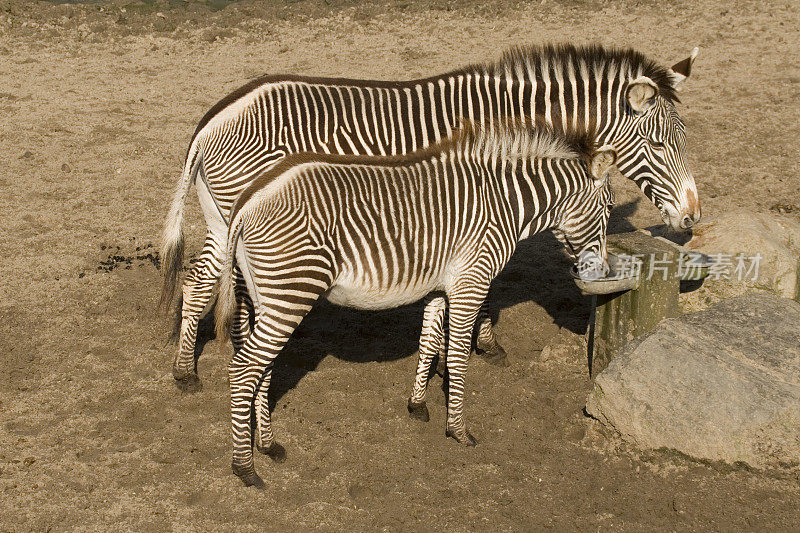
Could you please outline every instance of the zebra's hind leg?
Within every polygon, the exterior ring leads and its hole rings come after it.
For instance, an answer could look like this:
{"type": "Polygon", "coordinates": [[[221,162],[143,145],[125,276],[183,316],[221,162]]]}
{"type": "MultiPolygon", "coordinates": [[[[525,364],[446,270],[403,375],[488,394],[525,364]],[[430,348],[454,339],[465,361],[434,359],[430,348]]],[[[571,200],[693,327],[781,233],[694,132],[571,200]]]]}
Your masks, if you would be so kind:
{"type": "MultiPolygon", "coordinates": [[[[268,384],[271,380],[271,367],[264,372],[270,376],[265,376],[258,385],[254,406],[256,425],[255,445],[258,451],[269,456],[277,462],[285,461],[285,451],[282,446],[276,443],[263,429],[264,416],[269,417],[268,390],[268,384]],[[273,444],[263,444],[269,442],[273,444]],[[267,385],[263,384],[266,380],[267,385]]],[[[251,332],[250,319],[254,312],[252,303],[240,272],[236,270],[237,284],[236,293],[237,297],[236,308],[231,327],[231,339],[234,349],[234,353],[239,353],[251,332]]]]}
{"type": "MultiPolygon", "coordinates": [[[[268,386],[271,380],[271,367],[265,371],[265,376],[258,385],[254,406],[255,410],[256,434],[254,439],[257,450],[262,453],[269,456],[276,462],[283,462],[285,458],[285,449],[279,444],[275,442],[271,432],[265,430],[264,420],[269,420],[268,386]]],[[[250,320],[254,310],[244,279],[240,270],[235,268],[237,302],[231,328],[231,339],[234,349],[234,353],[238,353],[249,336],[251,332],[250,320]]]]}
{"type": "Polygon", "coordinates": [[[493,365],[505,367],[509,365],[506,352],[499,343],[494,331],[487,304],[484,301],[477,319],[478,323],[476,343],[477,352],[489,363],[493,365]]]}
{"type": "MultiPolygon", "coordinates": [[[[318,278],[312,283],[313,275],[308,278],[293,278],[292,274],[297,275],[298,269],[296,264],[282,265],[286,270],[266,268],[276,282],[259,285],[259,295],[269,295],[270,307],[259,304],[254,329],[229,365],[229,378],[231,394],[231,423],[233,438],[233,470],[246,485],[264,486],[255,471],[253,460],[253,445],[277,461],[283,461],[286,452],[275,440],[267,401],[274,360],[281,351],[294,331],[319,297],[326,291],[331,278],[326,273],[324,281],[318,278]],[[288,301],[276,301],[276,295],[290,287],[294,290],[288,301]],[[251,427],[254,405],[256,409],[256,435],[254,439],[251,427]]],[[[329,261],[321,257],[318,263],[328,269],[329,261]]],[[[313,258],[304,257],[309,262],[313,262],[313,258]]]]}
{"type": "Polygon", "coordinates": [[[195,350],[199,321],[210,306],[214,287],[220,274],[222,250],[218,241],[213,234],[209,232],[200,256],[198,260],[185,279],[183,287],[183,303],[181,311],[182,316],[180,331],[179,349],[173,364],[173,376],[182,390],[190,391],[199,390],[200,382],[196,372],[195,359],[195,350]]]}
{"type": "Polygon", "coordinates": [[[254,439],[256,449],[261,453],[271,458],[274,462],[281,463],[285,461],[286,456],[286,452],[284,447],[275,441],[274,434],[271,428],[271,422],[269,410],[269,385],[271,381],[272,367],[270,366],[265,372],[264,377],[259,385],[256,395],[254,407],[255,407],[255,425],[256,433],[254,439]]]}
{"type": "Polygon", "coordinates": [[[255,328],[242,347],[234,356],[229,364],[229,378],[231,398],[231,426],[233,441],[233,450],[232,471],[248,486],[263,487],[263,482],[255,471],[252,451],[253,439],[251,424],[253,405],[260,407],[256,423],[259,445],[272,450],[283,449],[276,443],[272,430],[268,406],[258,406],[257,397],[266,397],[270,386],[271,371],[274,361],[305,314],[302,309],[295,309],[296,314],[288,321],[273,320],[263,311],[259,312],[255,328]],[[263,395],[259,393],[259,389],[263,389],[263,395]]]}
{"type": "Polygon", "coordinates": [[[235,283],[236,307],[232,321],[230,334],[234,352],[238,352],[242,347],[244,343],[251,333],[251,318],[253,315],[253,304],[240,269],[234,267],[235,283]]]}
{"type": "Polygon", "coordinates": [[[440,355],[440,363],[444,360],[443,348],[445,338],[444,329],[444,317],[446,305],[446,299],[442,296],[437,296],[428,299],[424,312],[419,348],[419,359],[412,394],[408,401],[408,410],[411,417],[425,422],[429,421],[429,414],[425,400],[426,390],[432,374],[431,370],[432,362],[436,356],[440,355]]]}

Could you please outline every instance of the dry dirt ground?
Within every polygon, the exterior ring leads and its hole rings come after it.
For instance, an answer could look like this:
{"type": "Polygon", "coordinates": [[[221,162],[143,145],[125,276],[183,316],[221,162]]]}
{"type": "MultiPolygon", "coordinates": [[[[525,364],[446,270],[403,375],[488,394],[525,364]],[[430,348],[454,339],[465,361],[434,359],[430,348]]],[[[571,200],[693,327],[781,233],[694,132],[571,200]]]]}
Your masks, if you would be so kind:
{"type": "MultiPolygon", "coordinates": [[[[198,119],[218,98],[262,72],[280,72],[389,79],[420,76],[495,57],[507,46],[525,42],[570,41],[632,46],[667,64],[683,59],[695,44],[702,48],[680,107],[689,131],[689,153],[706,215],[730,209],[780,210],[798,220],[800,43],[798,3],[703,0],[684,3],[569,1],[460,3],[439,1],[375,3],[309,1],[257,3],[121,2],[71,5],[0,0],[0,241],[2,245],[0,322],[0,530],[26,531],[93,530],[390,530],[668,530],[795,529],[800,527],[800,481],[796,474],[703,463],[666,451],[643,453],[624,446],[581,413],[591,383],[581,359],[542,360],[541,351],[563,327],[579,332],[587,319],[586,303],[564,277],[564,263],[547,237],[527,242],[493,289],[492,300],[499,309],[498,330],[513,364],[500,370],[476,358],[469,368],[467,416],[480,445],[470,450],[444,438],[444,405],[438,377],[432,385],[428,425],[407,418],[405,403],[412,379],[421,313],[419,306],[381,313],[354,312],[323,305],[309,316],[279,361],[273,383],[274,424],[289,457],[283,465],[256,457],[267,490],[247,489],[231,474],[226,369],[230,348],[210,339],[198,361],[205,388],[194,394],[180,393],[169,374],[175,347],[165,344],[170,322],[154,310],[161,277],[150,259],[187,144],[198,119]]],[[[618,181],[614,228],[659,224],[658,212],[626,182],[618,181]]],[[[198,250],[204,228],[193,200],[188,225],[190,253],[198,250]]]]}

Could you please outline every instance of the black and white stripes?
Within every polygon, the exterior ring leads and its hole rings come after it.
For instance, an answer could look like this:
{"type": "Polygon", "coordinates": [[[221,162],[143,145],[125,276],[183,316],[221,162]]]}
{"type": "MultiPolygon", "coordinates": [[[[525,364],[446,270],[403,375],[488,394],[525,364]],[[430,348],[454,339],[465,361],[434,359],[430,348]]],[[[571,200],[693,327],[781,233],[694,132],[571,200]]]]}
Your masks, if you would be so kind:
{"type": "MultiPolygon", "coordinates": [[[[598,142],[615,148],[623,174],[635,181],[673,227],[689,227],[701,216],[694,181],[684,161],[685,145],[683,125],[674,108],[676,87],[688,76],[692,57],[670,69],[660,67],[637,52],[598,47],[548,46],[509,50],[497,63],[471,66],[433,78],[400,82],[273,76],[253,81],[220,101],[201,119],[190,145],[185,168],[165,227],[163,252],[166,268],[163,300],[170,300],[179,270],[182,238],[180,226],[186,193],[197,174],[196,184],[208,230],[203,252],[184,282],[179,350],[173,370],[177,379],[194,378],[194,351],[196,330],[200,316],[208,306],[221,269],[230,208],[238,194],[256,177],[289,154],[308,151],[325,154],[401,155],[430,145],[451,134],[464,119],[491,125],[501,120],[538,117],[558,129],[581,127],[596,129],[598,142]]],[[[246,321],[239,325],[246,334],[246,321]]]]}
{"type": "Polygon", "coordinates": [[[323,295],[336,304],[371,309],[395,307],[440,291],[444,296],[432,298],[426,309],[418,372],[409,405],[413,414],[424,409],[424,390],[432,351],[443,342],[444,298],[448,316],[447,363],[449,378],[447,433],[463,444],[475,444],[463,421],[464,379],[473,326],[491,282],[511,257],[518,241],[551,227],[559,232],[572,254],[592,253],[605,265],[605,233],[612,197],[606,174],[617,157],[611,149],[592,150],[593,140],[585,136],[561,137],[545,126],[496,125],[464,128],[451,138],[421,151],[396,158],[305,154],[292,156],[264,174],[242,193],[234,206],[217,309],[218,335],[226,336],[235,310],[233,256],[246,278],[256,314],[255,330],[237,347],[229,368],[235,472],[248,484],[262,483],[254,471],[251,442],[271,456],[283,449],[275,443],[266,402],[273,361],[316,300],[323,295]],[[252,405],[255,409],[257,433],[251,440],[252,405]]]}

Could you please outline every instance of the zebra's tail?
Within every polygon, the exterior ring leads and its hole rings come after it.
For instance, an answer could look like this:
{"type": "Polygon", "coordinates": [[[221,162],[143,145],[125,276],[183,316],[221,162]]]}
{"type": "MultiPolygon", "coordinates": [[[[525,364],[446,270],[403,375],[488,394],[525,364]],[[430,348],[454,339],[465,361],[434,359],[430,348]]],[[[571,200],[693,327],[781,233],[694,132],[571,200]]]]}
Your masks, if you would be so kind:
{"type": "Polygon", "coordinates": [[[231,224],[225,258],[221,274],[215,311],[215,318],[216,336],[222,342],[227,341],[230,337],[233,314],[236,306],[235,285],[235,279],[233,269],[235,259],[236,245],[241,231],[244,218],[241,210],[236,218],[231,224]]]}
{"type": "Polygon", "coordinates": [[[184,211],[188,191],[195,177],[200,165],[200,161],[198,144],[195,140],[190,147],[180,179],[178,183],[165,221],[162,239],[161,255],[164,278],[159,306],[163,309],[167,307],[172,300],[178,283],[178,276],[183,263],[184,243],[183,227],[184,211]]]}

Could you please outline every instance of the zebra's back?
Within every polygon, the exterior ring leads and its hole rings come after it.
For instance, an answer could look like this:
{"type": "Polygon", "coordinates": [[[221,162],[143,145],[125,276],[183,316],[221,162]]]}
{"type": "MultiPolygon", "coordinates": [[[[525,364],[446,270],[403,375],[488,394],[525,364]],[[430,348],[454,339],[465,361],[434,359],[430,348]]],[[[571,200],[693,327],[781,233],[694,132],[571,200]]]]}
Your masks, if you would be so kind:
{"type": "MultiPolygon", "coordinates": [[[[483,242],[490,217],[487,188],[497,185],[487,181],[487,169],[444,152],[437,156],[419,160],[406,165],[353,164],[318,162],[289,168],[269,185],[250,194],[234,211],[235,221],[241,214],[248,222],[243,244],[247,248],[257,248],[246,255],[265,256],[265,248],[273,247],[274,255],[301,248],[328,251],[331,262],[333,282],[327,298],[334,303],[368,309],[389,308],[416,301],[432,291],[446,289],[453,265],[473,258],[483,242]],[[306,228],[305,233],[295,235],[289,251],[286,247],[292,231],[283,228],[306,228]]],[[[261,269],[255,264],[256,277],[261,269]]]]}

